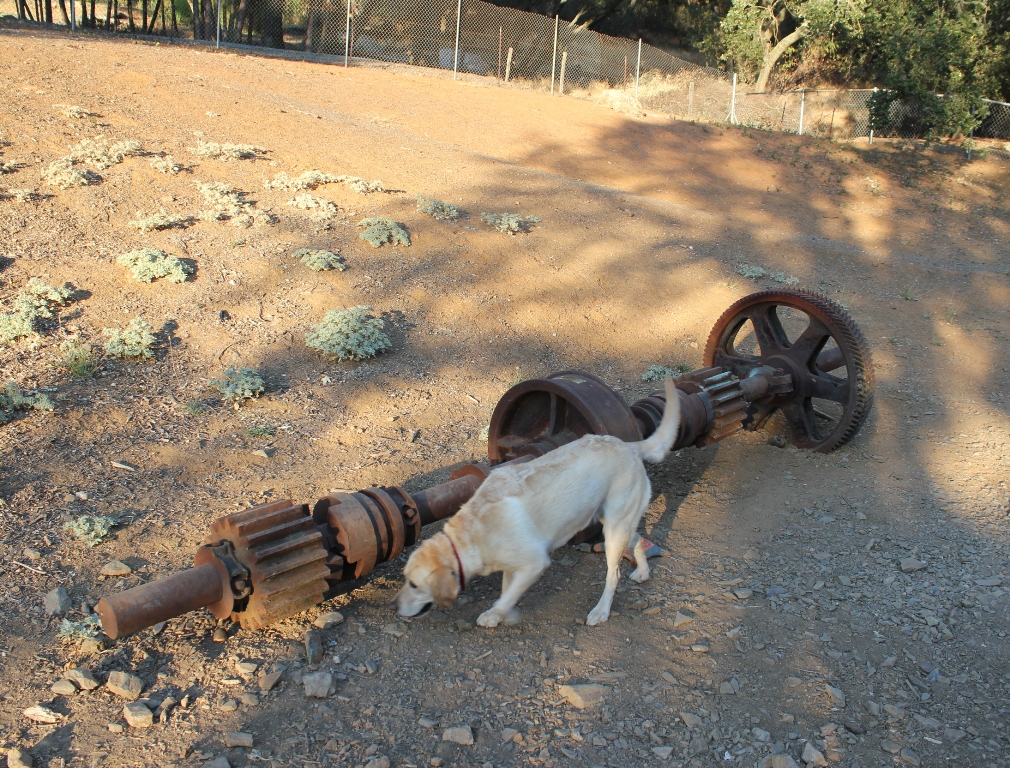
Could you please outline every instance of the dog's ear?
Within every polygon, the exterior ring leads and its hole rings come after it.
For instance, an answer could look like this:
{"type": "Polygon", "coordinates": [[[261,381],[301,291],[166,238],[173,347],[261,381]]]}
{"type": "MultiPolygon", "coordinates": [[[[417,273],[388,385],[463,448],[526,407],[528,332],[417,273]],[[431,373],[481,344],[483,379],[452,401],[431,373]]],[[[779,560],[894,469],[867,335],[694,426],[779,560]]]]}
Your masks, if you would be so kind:
{"type": "Polygon", "coordinates": [[[448,566],[440,565],[429,575],[429,584],[433,598],[438,605],[444,608],[449,606],[457,599],[459,592],[459,581],[458,574],[448,566]]]}

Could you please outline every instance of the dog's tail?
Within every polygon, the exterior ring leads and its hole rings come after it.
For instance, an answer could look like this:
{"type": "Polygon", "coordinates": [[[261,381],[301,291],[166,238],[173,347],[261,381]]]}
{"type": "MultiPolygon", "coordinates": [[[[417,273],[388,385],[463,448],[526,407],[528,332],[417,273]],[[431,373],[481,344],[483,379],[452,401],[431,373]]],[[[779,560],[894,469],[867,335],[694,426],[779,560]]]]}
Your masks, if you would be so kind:
{"type": "Polygon", "coordinates": [[[671,376],[667,374],[664,382],[666,398],[666,405],[662,419],[656,431],[648,438],[636,444],[642,459],[653,463],[657,463],[663,460],[677,437],[679,430],[681,417],[679,397],[671,376]]]}

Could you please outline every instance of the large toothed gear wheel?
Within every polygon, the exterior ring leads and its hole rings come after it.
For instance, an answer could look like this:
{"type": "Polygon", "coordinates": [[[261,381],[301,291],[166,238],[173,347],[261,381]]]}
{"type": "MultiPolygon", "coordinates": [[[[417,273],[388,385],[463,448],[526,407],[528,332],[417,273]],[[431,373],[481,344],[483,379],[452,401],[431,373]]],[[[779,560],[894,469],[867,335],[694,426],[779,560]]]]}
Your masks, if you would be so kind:
{"type": "Polygon", "coordinates": [[[853,319],[839,304],[818,293],[804,290],[766,290],[743,298],[727,309],[713,327],[707,343],[704,360],[706,366],[721,366],[743,381],[756,369],[762,367],[788,374],[792,380],[792,391],[772,393],[750,404],[745,427],[756,430],[777,410],[781,410],[798,446],[826,454],[851,440],[863,424],[872,406],[874,377],[870,348],[853,319]]]}
{"type": "MultiPolygon", "coordinates": [[[[321,602],[328,585],[326,578],[330,572],[327,562],[328,553],[309,513],[307,505],[293,505],[291,501],[285,500],[259,506],[230,515],[217,521],[211,526],[208,544],[224,541],[231,542],[234,548],[234,559],[248,570],[248,584],[232,584],[233,592],[248,591],[248,596],[236,600],[230,611],[232,618],[240,622],[244,629],[259,629],[274,621],[293,615],[321,602]]],[[[198,554],[196,565],[204,558],[209,562],[216,559],[209,548],[202,548],[198,554]]]]}

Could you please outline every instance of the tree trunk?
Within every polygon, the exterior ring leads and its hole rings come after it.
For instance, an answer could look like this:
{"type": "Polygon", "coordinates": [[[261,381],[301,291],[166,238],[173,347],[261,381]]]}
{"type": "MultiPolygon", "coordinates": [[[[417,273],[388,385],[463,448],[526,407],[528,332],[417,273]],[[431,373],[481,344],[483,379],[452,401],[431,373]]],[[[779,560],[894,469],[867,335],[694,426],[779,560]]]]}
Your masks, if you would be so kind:
{"type": "Polygon", "coordinates": [[[283,30],[283,0],[264,0],[261,6],[261,14],[263,45],[267,47],[284,49],[283,30]]]}
{"type": "Polygon", "coordinates": [[[70,25],[70,20],[68,12],[66,6],[65,0],[59,0],[60,9],[61,9],[64,20],[65,25],[69,27],[70,25]]]}
{"type": "Polygon", "coordinates": [[[800,40],[805,34],[805,27],[802,25],[791,33],[783,38],[773,47],[766,51],[762,67],[755,86],[755,91],[762,92],[766,90],[768,81],[775,65],[788,48],[800,40]]]}
{"type": "Polygon", "coordinates": [[[240,0],[237,15],[237,20],[233,26],[233,32],[230,38],[231,43],[232,42],[242,43],[242,31],[247,15],[247,0],[240,0]]]}

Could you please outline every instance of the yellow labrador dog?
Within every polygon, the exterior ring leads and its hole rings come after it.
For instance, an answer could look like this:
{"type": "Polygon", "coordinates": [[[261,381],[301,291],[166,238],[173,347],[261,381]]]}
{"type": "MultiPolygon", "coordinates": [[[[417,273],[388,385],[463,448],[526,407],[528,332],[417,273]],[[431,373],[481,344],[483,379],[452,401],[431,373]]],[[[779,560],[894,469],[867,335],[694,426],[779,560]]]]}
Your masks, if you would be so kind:
{"type": "Polygon", "coordinates": [[[603,597],[588,615],[587,624],[596,625],[607,621],[620,576],[619,562],[625,549],[632,543],[637,567],[629,577],[638,583],[649,579],[650,569],[636,528],[650,500],[651,486],[642,461],[659,462],[666,456],[678,433],[680,422],[680,402],[670,376],[665,381],[667,404],[659,429],[646,440],[630,444],[615,437],[588,435],[527,463],[495,469],[461,510],[446,524],[442,532],[423,542],[411,555],[403,571],[406,581],[393,606],[401,616],[416,616],[429,610],[434,603],[447,608],[458,596],[471,577],[503,571],[502,594],[495,604],[476,619],[481,627],[495,627],[501,622],[514,623],[520,618],[515,604],[551,563],[550,553],[598,518],[603,521],[608,572],[603,597]]]}

